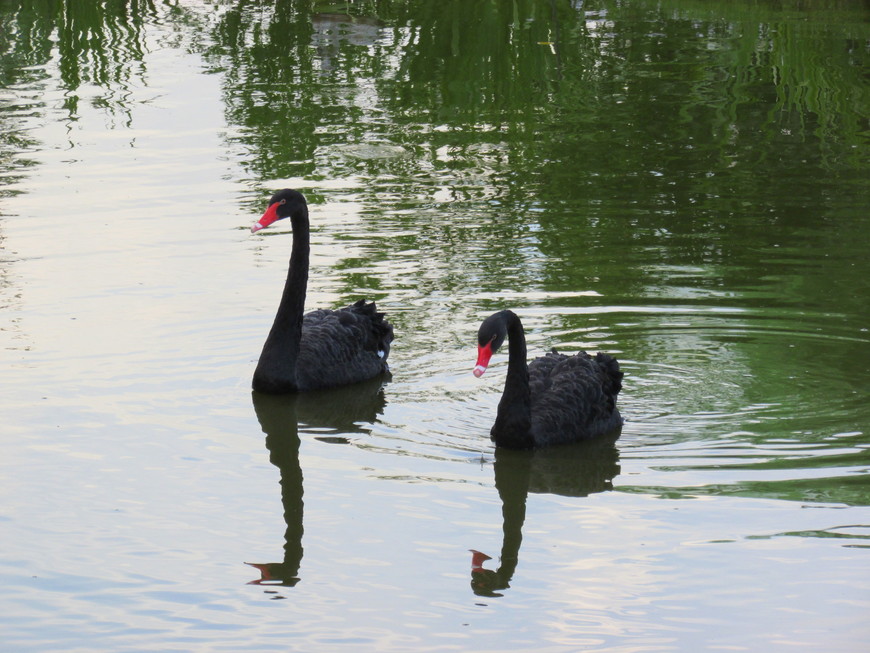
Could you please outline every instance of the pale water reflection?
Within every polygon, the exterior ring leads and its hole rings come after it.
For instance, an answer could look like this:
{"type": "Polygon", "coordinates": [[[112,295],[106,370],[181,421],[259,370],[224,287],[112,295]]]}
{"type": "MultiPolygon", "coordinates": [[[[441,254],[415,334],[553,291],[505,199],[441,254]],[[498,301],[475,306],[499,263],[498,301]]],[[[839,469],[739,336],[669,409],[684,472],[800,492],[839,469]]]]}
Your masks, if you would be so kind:
{"type": "Polygon", "coordinates": [[[816,12],[796,3],[588,2],[442,3],[348,3],[345,14],[318,14],[295,0],[272,5],[184,0],[176,3],[3,3],[0,7],[0,404],[0,474],[4,478],[0,528],[0,617],[4,646],[15,651],[259,650],[548,651],[860,650],[870,635],[868,447],[870,357],[868,326],[866,105],[867,13],[851,3],[829,0],[816,12]],[[247,229],[275,188],[302,189],[311,204],[312,258],[308,308],[341,306],[362,296],[375,299],[396,326],[391,379],[337,392],[280,398],[251,395],[250,378],[283,285],[291,242],[287,227],[252,237],[247,229]],[[530,453],[496,452],[488,439],[507,363],[497,355],[485,381],[472,377],[479,320],[499,308],[512,308],[523,318],[532,357],[554,348],[613,352],[626,374],[619,407],[627,422],[611,441],[530,453]]]}
{"type": "Polygon", "coordinates": [[[263,563],[246,563],[258,569],[261,576],[251,584],[295,586],[299,581],[299,570],[303,553],[303,531],[304,494],[303,471],[299,462],[300,433],[311,435],[317,440],[334,444],[348,444],[350,436],[368,433],[366,426],[378,419],[386,403],[384,384],[389,382],[389,378],[378,378],[370,381],[328,391],[311,392],[300,395],[272,396],[254,392],[252,396],[255,411],[266,440],[270,462],[280,470],[281,503],[287,528],[284,535],[284,556],[281,562],[263,563]]]}

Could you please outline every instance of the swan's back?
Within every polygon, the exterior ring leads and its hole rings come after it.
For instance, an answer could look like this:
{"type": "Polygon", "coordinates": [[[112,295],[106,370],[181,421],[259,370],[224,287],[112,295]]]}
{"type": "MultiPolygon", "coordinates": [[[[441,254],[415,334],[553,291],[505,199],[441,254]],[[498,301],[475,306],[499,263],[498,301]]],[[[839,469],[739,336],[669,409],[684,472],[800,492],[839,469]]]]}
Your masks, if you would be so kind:
{"type": "Polygon", "coordinates": [[[316,310],[304,315],[297,373],[298,390],[312,390],[359,382],[371,378],[388,370],[387,359],[393,337],[393,328],[384,318],[384,313],[378,313],[374,302],[366,304],[363,299],[350,306],[336,310],[316,310]]]}
{"type": "Polygon", "coordinates": [[[531,433],[536,446],[547,446],[592,438],[613,430],[623,423],[616,406],[616,399],[621,387],[623,374],[616,359],[606,354],[600,353],[593,357],[582,351],[572,356],[561,355],[554,350],[544,356],[536,359],[529,364],[529,382],[531,397],[531,433]]]}

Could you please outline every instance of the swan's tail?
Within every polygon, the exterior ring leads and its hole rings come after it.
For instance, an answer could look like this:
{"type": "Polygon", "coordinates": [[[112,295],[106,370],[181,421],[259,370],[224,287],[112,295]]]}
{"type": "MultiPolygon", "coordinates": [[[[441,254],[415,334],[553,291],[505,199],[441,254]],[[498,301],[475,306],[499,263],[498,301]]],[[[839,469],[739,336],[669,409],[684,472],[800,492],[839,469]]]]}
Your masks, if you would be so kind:
{"type": "Polygon", "coordinates": [[[622,381],[624,374],[620,369],[618,361],[609,354],[598,352],[595,358],[598,365],[599,371],[598,375],[601,382],[604,393],[615,403],[616,397],[622,388],[622,381]]]}
{"type": "Polygon", "coordinates": [[[378,351],[383,353],[382,358],[386,361],[394,335],[392,324],[386,321],[384,313],[378,312],[374,301],[367,303],[362,298],[350,307],[355,312],[368,318],[371,330],[378,343],[378,351]]]}

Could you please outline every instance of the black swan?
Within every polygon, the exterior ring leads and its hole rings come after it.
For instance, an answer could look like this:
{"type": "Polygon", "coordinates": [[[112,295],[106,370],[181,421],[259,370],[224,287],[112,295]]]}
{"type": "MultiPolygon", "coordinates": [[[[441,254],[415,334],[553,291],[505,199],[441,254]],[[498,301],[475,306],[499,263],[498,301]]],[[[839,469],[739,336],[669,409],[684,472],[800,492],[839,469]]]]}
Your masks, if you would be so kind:
{"type": "Polygon", "coordinates": [[[572,356],[561,355],[554,350],[528,364],[524,331],[519,316],[508,310],[502,310],[483,320],[478,333],[478,358],[473,372],[478,378],[486,371],[490,358],[509,337],[509,360],[506,380],[495,423],[491,430],[491,437],[497,446],[515,449],[529,449],[590,439],[614,430],[623,423],[615,405],[623,375],[615,358],[599,352],[594,358],[582,351],[572,356]]]}
{"type": "Polygon", "coordinates": [[[284,189],[273,195],[263,216],[251,228],[252,234],[278,220],[289,217],[292,225],[293,243],[287,279],[274,322],[265,343],[253,376],[253,390],[270,394],[280,394],[334,387],[366,380],[388,371],[387,361],[393,336],[393,328],[376,309],[375,303],[361,300],[350,306],[337,310],[315,310],[303,316],[309,265],[309,224],[307,203],[303,195],[296,190],[284,189]]]}

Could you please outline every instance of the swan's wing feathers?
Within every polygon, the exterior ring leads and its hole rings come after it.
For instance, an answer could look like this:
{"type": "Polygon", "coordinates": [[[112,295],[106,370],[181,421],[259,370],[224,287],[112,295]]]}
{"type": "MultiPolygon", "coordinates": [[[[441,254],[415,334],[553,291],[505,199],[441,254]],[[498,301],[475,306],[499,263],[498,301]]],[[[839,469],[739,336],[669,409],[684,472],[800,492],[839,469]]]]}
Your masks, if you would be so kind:
{"type": "Polygon", "coordinates": [[[553,384],[554,370],[562,363],[569,358],[565,355],[557,353],[555,349],[541,357],[537,358],[529,363],[529,381],[533,405],[536,397],[540,397],[549,392],[553,384]]]}
{"type": "Polygon", "coordinates": [[[616,398],[621,386],[622,373],[616,360],[609,355],[600,353],[593,357],[582,351],[573,356],[567,356],[554,351],[533,361],[529,366],[532,409],[532,431],[547,435],[548,440],[571,441],[594,437],[612,429],[622,422],[616,407],[616,398]]]}
{"type": "Polygon", "coordinates": [[[304,316],[297,375],[306,379],[300,379],[300,384],[311,389],[360,381],[387,370],[386,361],[393,336],[393,328],[376,309],[375,304],[361,300],[355,304],[338,310],[323,309],[312,311],[304,316]],[[328,384],[325,375],[328,370],[329,376],[328,384]],[[336,383],[336,377],[340,377],[340,383],[336,383]]]}

